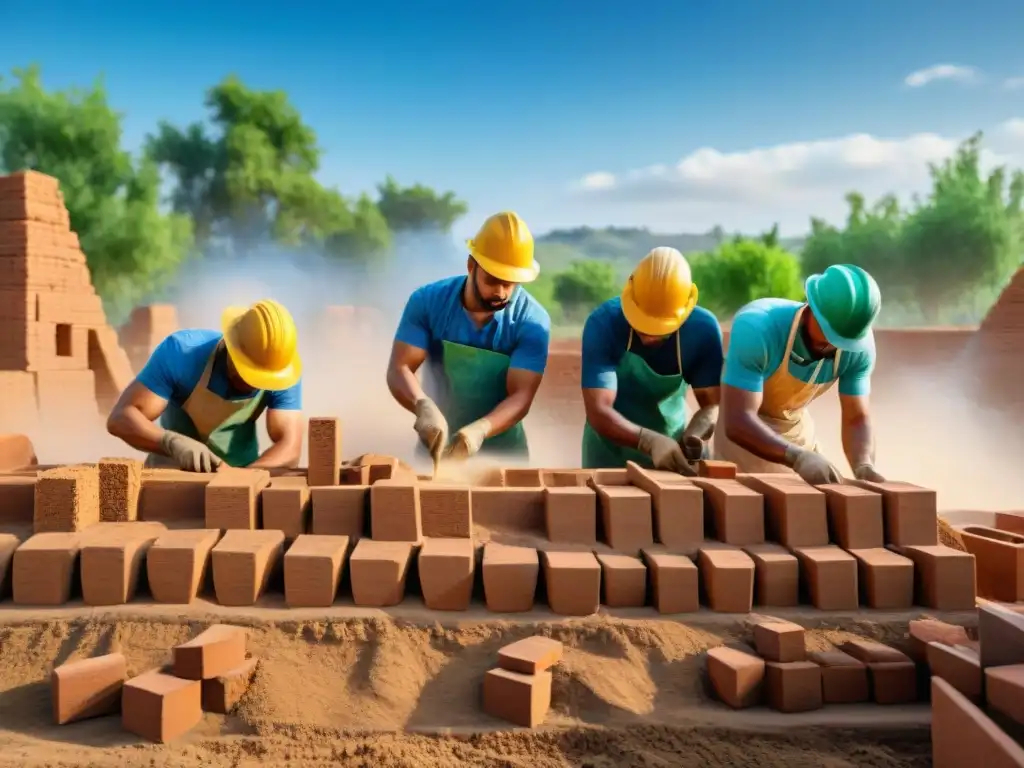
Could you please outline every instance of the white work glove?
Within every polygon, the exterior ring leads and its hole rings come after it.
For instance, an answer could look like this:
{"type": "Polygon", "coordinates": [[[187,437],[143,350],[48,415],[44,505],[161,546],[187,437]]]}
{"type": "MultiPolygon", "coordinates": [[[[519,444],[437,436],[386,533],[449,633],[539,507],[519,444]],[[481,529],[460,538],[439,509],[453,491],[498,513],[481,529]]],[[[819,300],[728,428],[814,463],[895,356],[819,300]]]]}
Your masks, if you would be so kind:
{"type": "Polygon", "coordinates": [[[641,428],[637,449],[650,457],[654,468],[660,470],[672,471],[687,476],[696,476],[696,469],[685,457],[681,446],[675,439],[651,430],[641,428]]]}
{"type": "Polygon", "coordinates": [[[445,418],[436,404],[430,398],[424,397],[416,402],[415,407],[416,418],[414,428],[420,440],[428,450],[432,458],[435,462],[439,459],[447,444],[449,427],[445,418]]]}
{"type": "Polygon", "coordinates": [[[444,452],[444,457],[458,460],[466,459],[476,454],[491,431],[491,423],[486,419],[480,419],[462,428],[453,436],[451,444],[444,452]]]}
{"type": "Polygon", "coordinates": [[[855,479],[876,483],[882,483],[886,482],[885,478],[877,472],[873,466],[868,463],[858,465],[853,471],[855,479]]]}
{"type": "Polygon", "coordinates": [[[842,484],[842,477],[837,468],[825,457],[817,452],[800,448],[794,445],[789,445],[786,450],[785,459],[786,465],[790,467],[806,482],[811,485],[832,484],[842,484]]]}
{"type": "Polygon", "coordinates": [[[713,435],[717,420],[719,408],[717,404],[699,409],[688,423],[678,440],[686,459],[691,462],[695,462],[707,457],[707,443],[713,435]]]}
{"type": "Polygon", "coordinates": [[[216,471],[222,464],[222,460],[203,443],[187,436],[168,430],[163,433],[160,443],[161,447],[165,454],[175,462],[181,470],[192,472],[211,473],[216,471]]]}

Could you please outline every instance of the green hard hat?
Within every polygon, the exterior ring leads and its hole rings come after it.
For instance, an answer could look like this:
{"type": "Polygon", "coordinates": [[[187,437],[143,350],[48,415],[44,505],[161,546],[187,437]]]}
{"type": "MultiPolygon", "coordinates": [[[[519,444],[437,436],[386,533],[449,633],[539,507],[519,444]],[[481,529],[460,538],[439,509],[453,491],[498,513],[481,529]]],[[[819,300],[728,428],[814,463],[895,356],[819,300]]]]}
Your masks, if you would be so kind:
{"type": "Polygon", "coordinates": [[[806,278],[805,289],[808,303],[828,342],[840,350],[855,352],[866,348],[871,344],[867,338],[873,322],[877,318],[881,305],[880,290],[875,280],[863,269],[854,265],[842,264],[829,266],[822,274],[816,274],[806,278]]]}

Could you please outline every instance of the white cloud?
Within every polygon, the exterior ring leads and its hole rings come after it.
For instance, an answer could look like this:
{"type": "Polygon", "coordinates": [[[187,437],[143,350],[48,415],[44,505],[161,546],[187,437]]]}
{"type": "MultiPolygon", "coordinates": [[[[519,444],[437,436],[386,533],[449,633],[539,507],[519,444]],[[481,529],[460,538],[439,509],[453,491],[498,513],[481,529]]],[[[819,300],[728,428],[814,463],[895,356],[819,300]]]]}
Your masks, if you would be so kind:
{"type": "Polygon", "coordinates": [[[1008,77],[1003,82],[1003,87],[1008,90],[1016,90],[1024,88],[1024,76],[1008,77]]]}
{"type": "Polygon", "coordinates": [[[974,67],[950,64],[939,64],[911,72],[904,80],[904,84],[909,87],[918,88],[937,81],[948,80],[964,83],[974,82],[978,79],[979,73],[974,67]]]}

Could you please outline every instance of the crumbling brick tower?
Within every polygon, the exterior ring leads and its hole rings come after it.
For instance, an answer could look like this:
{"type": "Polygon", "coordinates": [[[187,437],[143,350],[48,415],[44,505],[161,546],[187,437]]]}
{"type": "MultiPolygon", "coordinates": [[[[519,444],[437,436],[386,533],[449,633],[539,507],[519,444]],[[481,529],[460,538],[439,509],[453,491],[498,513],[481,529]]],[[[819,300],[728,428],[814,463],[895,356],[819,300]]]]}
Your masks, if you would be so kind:
{"type": "Polygon", "coordinates": [[[155,349],[166,337],[180,329],[176,306],[168,304],[155,304],[135,308],[129,319],[119,330],[120,343],[125,350],[133,367],[137,371],[141,370],[155,349]]]}
{"type": "Polygon", "coordinates": [[[76,234],[70,230],[70,222],[57,179],[29,170],[0,177],[0,403],[0,431],[29,431],[41,421],[62,423],[69,418],[80,424],[106,411],[133,376],[127,357],[119,345],[116,333],[107,323],[100,297],[96,293],[76,234]]]}
{"type": "Polygon", "coordinates": [[[972,380],[967,383],[973,395],[990,408],[1008,408],[1020,413],[1024,408],[1024,319],[1024,266],[1015,274],[988,312],[967,349],[962,369],[970,373],[972,380]]]}

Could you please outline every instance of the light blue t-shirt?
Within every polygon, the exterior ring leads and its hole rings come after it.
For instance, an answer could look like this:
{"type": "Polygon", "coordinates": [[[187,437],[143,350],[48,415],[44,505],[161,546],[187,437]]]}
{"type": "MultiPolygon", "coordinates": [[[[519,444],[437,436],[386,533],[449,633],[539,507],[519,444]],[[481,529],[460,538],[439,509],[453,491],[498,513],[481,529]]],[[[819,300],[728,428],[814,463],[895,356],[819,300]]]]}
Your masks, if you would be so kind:
{"type": "MultiPolygon", "coordinates": [[[[138,376],[137,381],[158,396],[169,401],[170,405],[181,408],[198,384],[210,356],[223,336],[220,332],[212,330],[190,330],[177,331],[168,336],[159,344],[138,376]]],[[[252,398],[258,390],[237,391],[231,385],[227,376],[225,350],[216,359],[211,373],[209,390],[223,399],[236,400],[252,398]]],[[[302,410],[302,384],[301,380],[287,390],[266,392],[265,405],[267,409],[280,410],[302,410]]]]}
{"type": "MultiPolygon", "coordinates": [[[[641,357],[654,372],[661,375],[675,375],[681,372],[685,381],[694,389],[700,389],[719,386],[723,362],[723,345],[721,328],[714,314],[698,305],[692,312],[678,331],[679,356],[677,358],[677,335],[673,334],[657,344],[645,346],[635,334],[629,351],[641,357]]],[[[617,368],[629,345],[631,328],[622,310],[621,297],[615,297],[599,305],[589,316],[584,326],[582,338],[582,388],[617,390],[617,368]]]]}
{"type": "MultiPolygon", "coordinates": [[[[723,384],[750,392],[762,392],[764,383],[781,365],[795,313],[804,304],[790,300],[767,298],[750,302],[736,314],[732,323],[723,379],[723,384]]],[[[833,359],[824,359],[815,381],[819,383],[826,383],[838,378],[838,390],[841,395],[861,396],[870,394],[870,380],[876,357],[873,334],[868,337],[870,343],[867,351],[858,353],[842,352],[837,372],[833,359]]],[[[809,382],[817,364],[811,357],[798,329],[788,364],[788,371],[801,381],[809,382]]]]}
{"type": "Polygon", "coordinates": [[[508,304],[498,312],[481,328],[476,325],[462,304],[462,293],[467,276],[456,276],[425,285],[413,292],[406,304],[394,340],[427,351],[429,367],[439,372],[443,363],[443,341],[500,353],[510,358],[510,368],[543,374],[546,368],[550,335],[550,319],[546,310],[520,286],[516,288],[508,304]]]}

